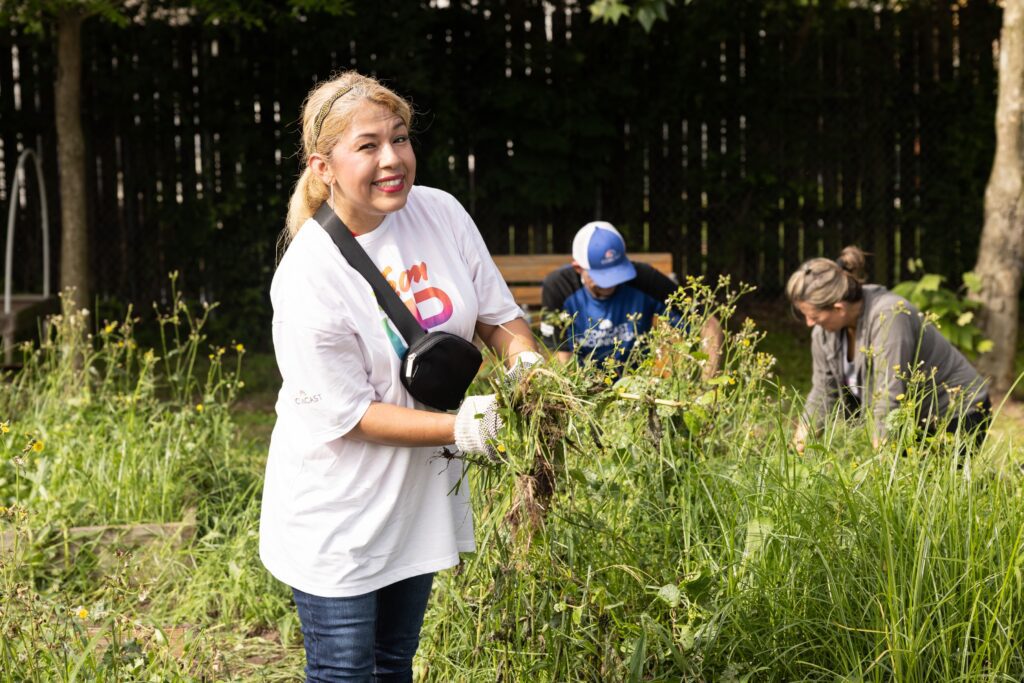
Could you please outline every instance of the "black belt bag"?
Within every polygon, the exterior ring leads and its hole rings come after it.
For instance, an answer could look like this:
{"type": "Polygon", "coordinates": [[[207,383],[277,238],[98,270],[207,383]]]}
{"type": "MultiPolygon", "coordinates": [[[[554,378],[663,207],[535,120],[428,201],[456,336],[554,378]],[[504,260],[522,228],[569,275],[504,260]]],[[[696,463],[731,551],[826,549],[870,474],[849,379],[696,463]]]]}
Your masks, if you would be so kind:
{"type": "Polygon", "coordinates": [[[331,207],[325,202],[313,217],[329,235],[351,266],[361,274],[371,286],[379,304],[406,340],[408,347],[402,359],[400,379],[412,397],[425,405],[442,410],[450,410],[458,407],[481,365],[483,356],[474,344],[457,335],[442,331],[426,332],[422,327],[331,207]]]}
{"type": "Polygon", "coordinates": [[[438,331],[425,334],[409,346],[402,361],[401,381],[412,396],[421,402],[432,407],[444,410],[457,409],[477,373],[483,360],[480,352],[474,344],[458,336],[447,332],[438,331]]]}

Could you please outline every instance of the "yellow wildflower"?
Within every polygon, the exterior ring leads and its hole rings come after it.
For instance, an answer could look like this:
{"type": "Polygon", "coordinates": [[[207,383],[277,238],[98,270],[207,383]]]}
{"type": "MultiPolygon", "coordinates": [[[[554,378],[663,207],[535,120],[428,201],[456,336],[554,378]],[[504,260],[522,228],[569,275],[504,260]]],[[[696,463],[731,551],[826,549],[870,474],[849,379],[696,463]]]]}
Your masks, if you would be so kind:
{"type": "Polygon", "coordinates": [[[43,441],[36,439],[32,444],[32,450],[38,453],[43,452],[45,445],[43,441]]]}
{"type": "Polygon", "coordinates": [[[88,610],[84,607],[80,606],[75,610],[75,615],[79,619],[84,621],[88,618],[89,614],[88,610]]]}
{"type": "Polygon", "coordinates": [[[245,352],[245,348],[243,344],[239,343],[237,343],[234,348],[236,352],[240,354],[245,352]]]}
{"type": "Polygon", "coordinates": [[[901,401],[905,400],[906,397],[904,393],[901,393],[897,395],[896,398],[897,401],[901,401]]]}
{"type": "Polygon", "coordinates": [[[506,447],[502,444],[497,444],[496,449],[499,453],[505,453],[506,451],[506,447]]]}
{"type": "Polygon", "coordinates": [[[609,386],[613,385],[613,380],[609,377],[605,377],[604,382],[605,384],[609,386]]]}
{"type": "Polygon", "coordinates": [[[198,403],[195,407],[196,412],[202,413],[205,409],[203,404],[202,403],[198,403]]]}
{"type": "Polygon", "coordinates": [[[4,422],[0,423],[0,434],[6,434],[10,432],[10,428],[9,421],[4,422]]]}

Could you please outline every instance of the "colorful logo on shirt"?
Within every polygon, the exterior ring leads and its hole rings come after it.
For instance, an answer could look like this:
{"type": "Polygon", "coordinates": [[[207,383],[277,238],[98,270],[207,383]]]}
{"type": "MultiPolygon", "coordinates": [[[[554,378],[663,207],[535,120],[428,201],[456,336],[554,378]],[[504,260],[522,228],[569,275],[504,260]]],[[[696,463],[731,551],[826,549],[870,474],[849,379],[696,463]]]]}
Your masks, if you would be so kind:
{"type": "MultiPolygon", "coordinates": [[[[406,305],[423,328],[428,330],[441,325],[453,316],[453,306],[450,298],[443,289],[428,286],[413,292],[413,285],[426,282],[428,278],[428,268],[424,261],[396,274],[389,265],[381,273],[406,305]]],[[[403,356],[407,347],[403,339],[392,327],[388,318],[385,314],[381,320],[386,333],[399,358],[403,356]]]]}

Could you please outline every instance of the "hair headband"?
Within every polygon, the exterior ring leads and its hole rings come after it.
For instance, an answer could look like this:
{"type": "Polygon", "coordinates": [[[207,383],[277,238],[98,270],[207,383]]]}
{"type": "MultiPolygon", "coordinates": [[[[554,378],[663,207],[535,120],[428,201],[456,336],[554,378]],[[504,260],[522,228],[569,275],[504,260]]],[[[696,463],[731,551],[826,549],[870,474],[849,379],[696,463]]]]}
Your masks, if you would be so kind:
{"type": "Polygon", "coordinates": [[[314,150],[320,133],[322,125],[333,104],[341,97],[354,88],[354,86],[347,86],[341,88],[325,102],[318,113],[314,123],[312,146],[314,150]]]}

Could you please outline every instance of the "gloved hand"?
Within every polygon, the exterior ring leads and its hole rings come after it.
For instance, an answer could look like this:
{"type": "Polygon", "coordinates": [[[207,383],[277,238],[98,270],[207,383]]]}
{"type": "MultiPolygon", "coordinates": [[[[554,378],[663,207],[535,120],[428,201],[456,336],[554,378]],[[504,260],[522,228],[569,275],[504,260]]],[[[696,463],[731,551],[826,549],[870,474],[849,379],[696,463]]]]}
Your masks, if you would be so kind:
{"type": "Polygon", "coordinates": [[[523,351],[517,355],[513,366],[506,371],[505,378],[505,384],[510,387],[514,386],[528,373],[530,368],[540,362],[542,358],[538,353],[531,351],[523,351]]]}
{"type": "Polygon", "coordinates": [[[502,459],[492,444],[503,424],[494,394],[470,396],[465,398],[456,416],[455,429],[455,445],[464,453],[479,453],[496,462],[502,459]]]}

